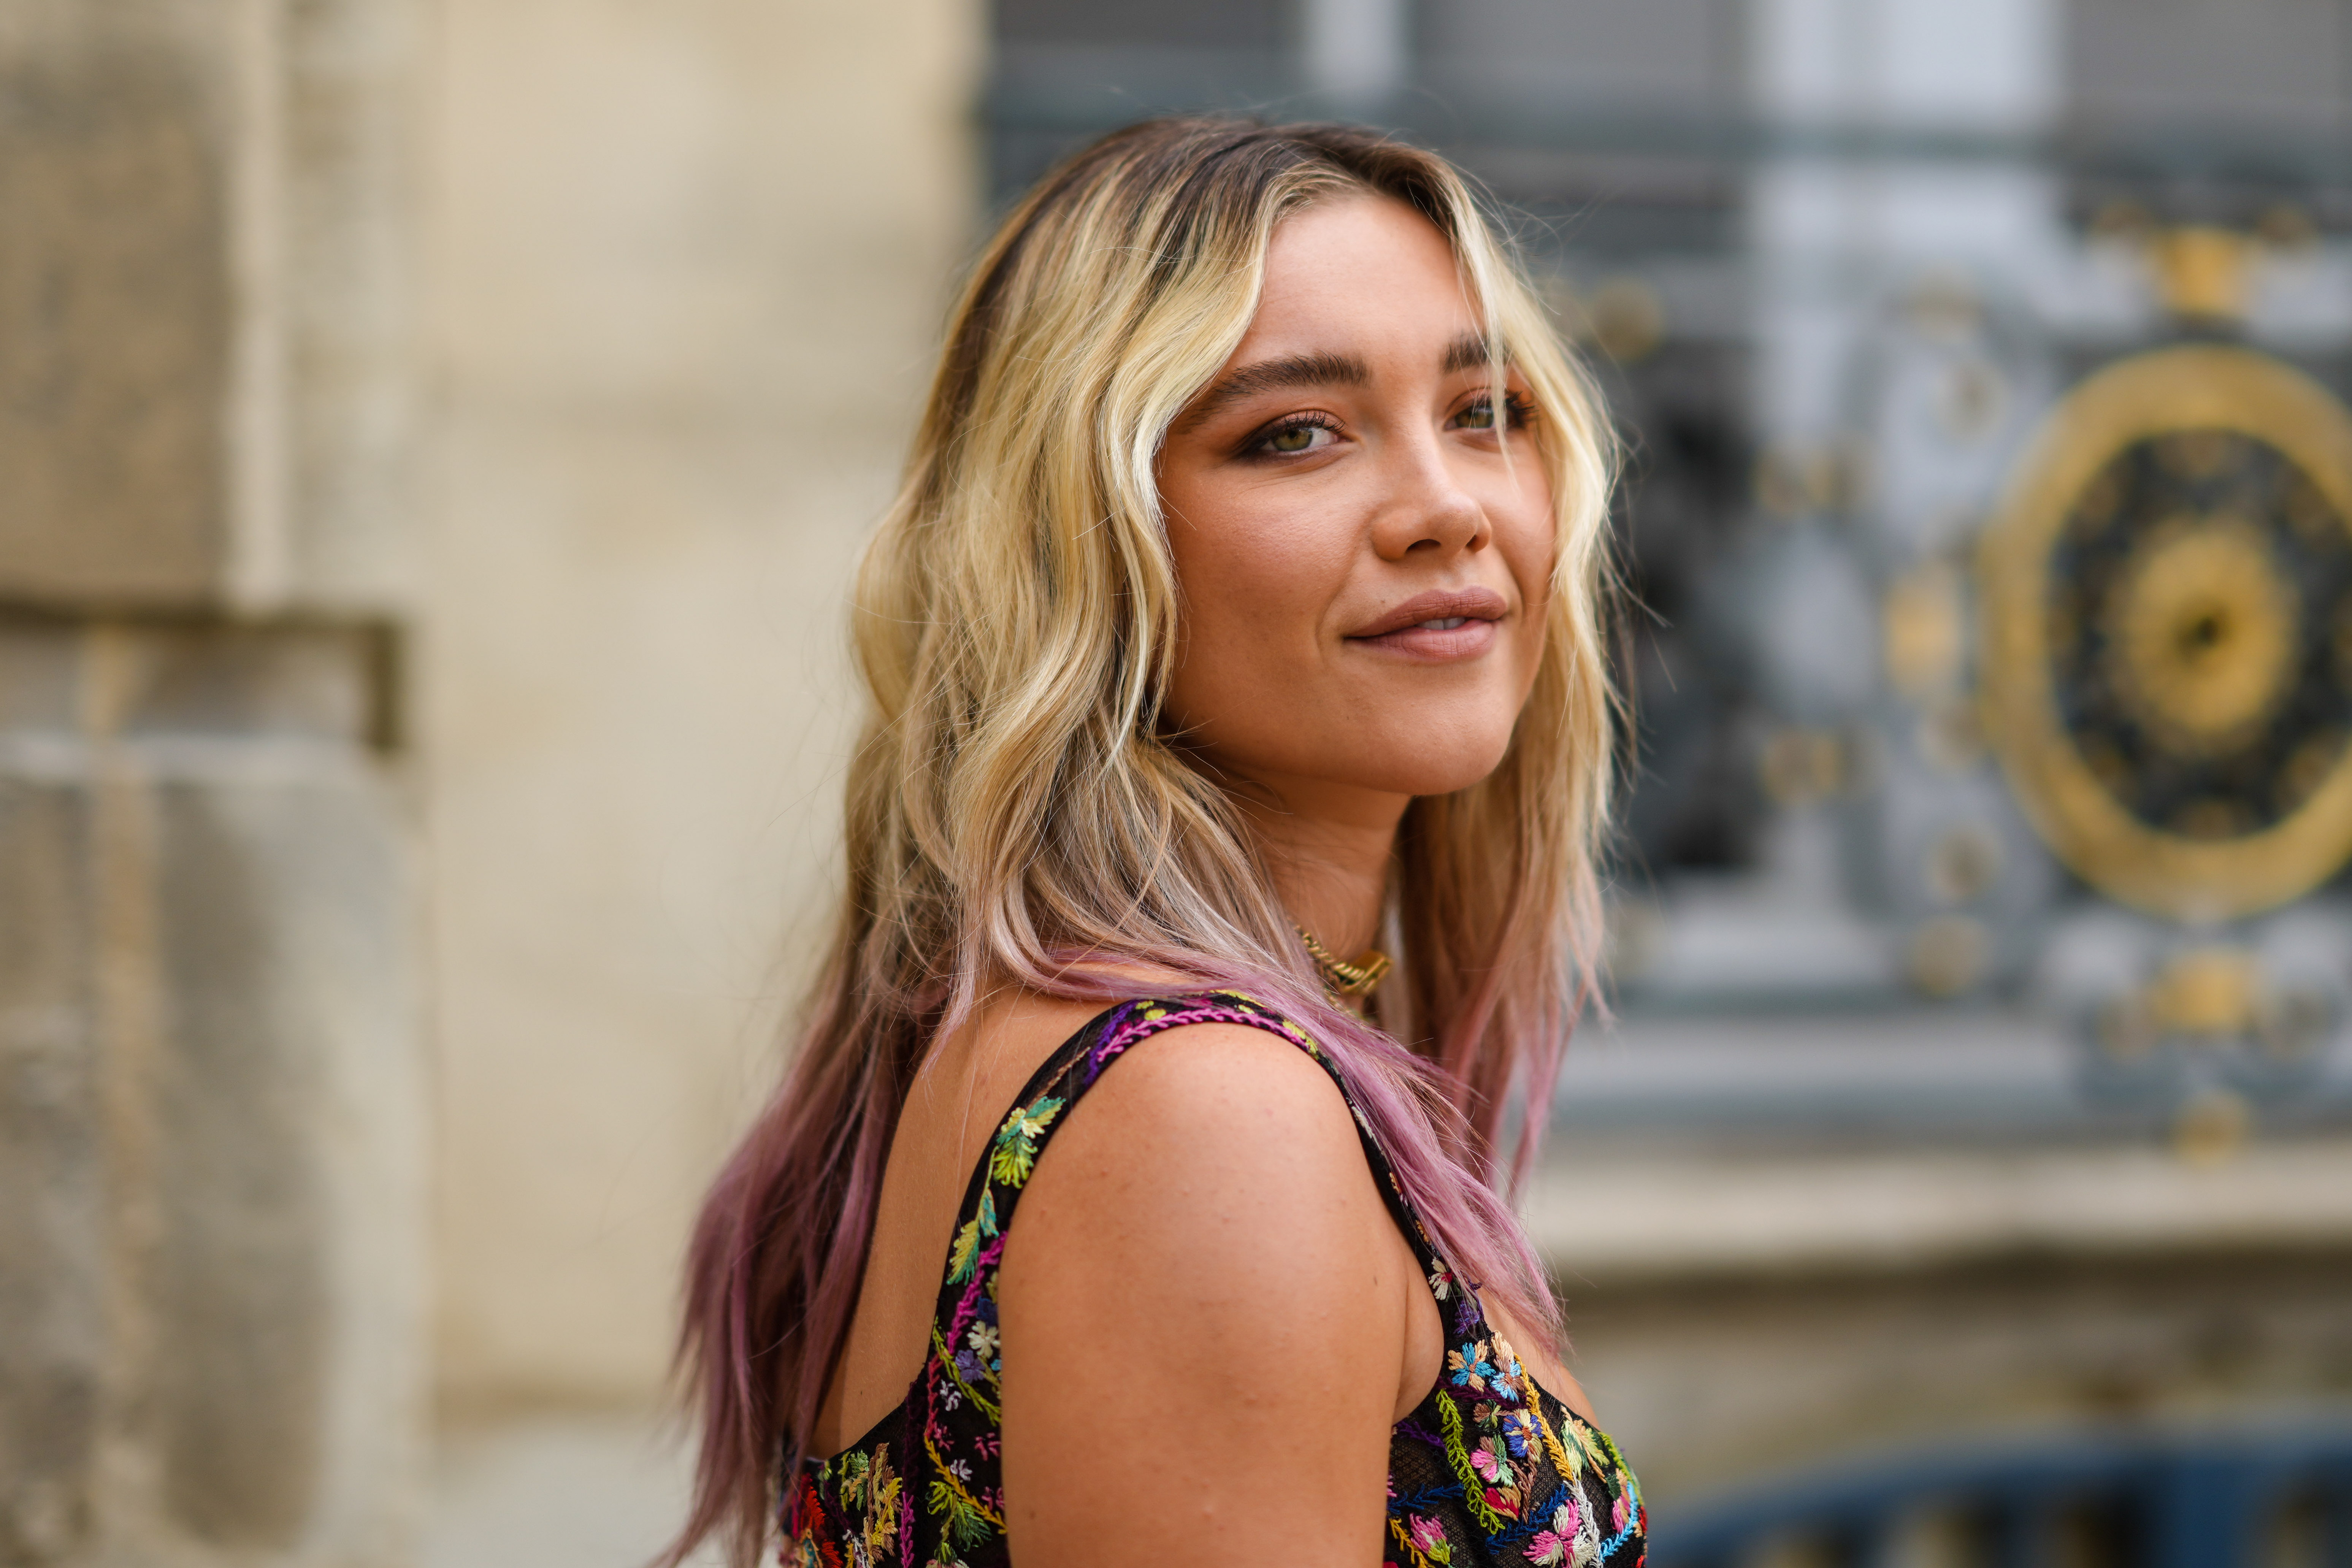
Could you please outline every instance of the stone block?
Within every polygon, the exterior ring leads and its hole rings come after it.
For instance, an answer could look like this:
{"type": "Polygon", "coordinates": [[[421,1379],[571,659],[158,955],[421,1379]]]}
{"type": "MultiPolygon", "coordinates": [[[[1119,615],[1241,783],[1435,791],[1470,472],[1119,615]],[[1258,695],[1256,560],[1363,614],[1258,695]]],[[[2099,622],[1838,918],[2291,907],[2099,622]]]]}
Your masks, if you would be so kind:
{"type": "Polygon", "coordinates": [[[0,517],[0,593],[44,597],[193,602],[216,583],[226,546],[226,462],[223,432],[232,339],[226,179],[211,100],[189,66],[162,50],[97,47],[0,59],[0,475],[7,476],[0,517]]]}
{"type": "Polygon", "coordinates": [[[308,0],[284,9],[282,93],[287,495],[282,592],[289,603],[379,613],[408,602],[415,587],[414,448],[418,416],[413,350],[417,242],[407,197],[415,181],[415,98],[422,26],[420,0],[308,0]]]}
{"type": "Polygon", "coordinates": [[[389,630],[352,626],[282,626],[193,625],[142,629],[137,668],[124,696],[120,725],[127,734],[150,738],[252,736],[365,746],[382,743],[391,725],[387,672],[393,665],[389,630]]]}
{"type": "Polygon", "coordinates": [[[419,1479],[425,1386],[425,1127],[408,832],[374,713],[383,634],[365,627],[212,623],[90,623],[21,615],[0,620],[0,1562],[168,1563],[232,1555],[250,1563],[390,1564],[403,1560],[419,1479]]]}
{"type": "MultiPolygon", "coordinates": [[[[274,900],[267,861],[285,858],[289,838],[319,838],[312,791],[266,786],[272,821],[257,835],[240,817],[235,785],[174,780],[157,790],[156,914],[165,1036],[154,1066],[155,1189],[160,1220],[152,1280],[156,1313],[152,1389],[171,1514],[208,1543],[284,1548],[299,1540],[316,1489],[319,1453],[316,1433],[332,1323],[324,1265],[331,1215],[320,1179],[322,1041],[284,994],[302,984],[280,951],[287,911],[274,900]]],[[[351,879],[345,900],[368,898],[370,879],[351,879]]]]}
{"type": "MultiPolygon", "coordinates": [[[[84,878],[90,820],[80,792],[52,783],[0,776],[0,1563],[43,1563],[65,1554],[87,1531],[107,1343],[101,1310],[107,1273],[103,1206],[106,1158],[99,1110],[87,958],[90,909],[84,878]]],[[[12,658],[0,647],[0,703],[6,699],[12,658]]]]}
{"type": "Polygon", "coordinates": [[[253,5],[241,0],[112,0],[104,7],[51,4],[15,6],[0,31],[0,595],[58,605],[301,606],[383,615],[413,589],[411,457],[414,441],[412,97],[421,0],[323,0],[253,5]]]}
{"type": "Polygon", "coordinates": [[[76,637],[68,625],[49,618],[19,616],[0,617],[0,734],[20,742],[28,735],[61,736],[73,734],[79,731],[79,670],[76,637]]]}
{"type": "Polygon", "coordinates": [[[1779,1476],[1859,1462],[1896,1450],[2038,1434],[2212,1425],[2352,1408],[2352,1258],[2339,1247],[2245,1246],[2099,1256],[2059,1251],[1854,1272],[1796,1262],[1777,1269],[1565,1286],[1579,1376],[1661,1513],[1779,1476]]]}

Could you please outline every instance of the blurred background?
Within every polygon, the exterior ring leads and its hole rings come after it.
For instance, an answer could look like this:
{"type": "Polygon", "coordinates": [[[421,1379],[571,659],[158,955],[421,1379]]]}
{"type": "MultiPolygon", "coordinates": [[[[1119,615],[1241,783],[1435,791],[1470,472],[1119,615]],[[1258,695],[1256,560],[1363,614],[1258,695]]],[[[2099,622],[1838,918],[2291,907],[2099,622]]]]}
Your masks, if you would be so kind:
{"type": "Polygon", "coordinates": [[[1639,734],[1612,907],[1614,1016],[1579,1037],[1528,1214],[1567,1300],[1580,1375],[1649,1488],[1660,1563],[2352,1563],[2352,6],[2342,0],[907,0],[857,8],[786,0],[0,0],[0,1561],[634,1565],[676,1524],[685,1469],[659,1419],[677,1256],[696,1196],[775,1072],[774,1037],[825,927],[850,692],[842,648],[848,563],[890,489],[954,279],[993,215],[1065,150],[1145,113],[1203,107],[1378,122],[1453,154],[1492,189],[1626,436],[1624,668],[1639,734]]]}

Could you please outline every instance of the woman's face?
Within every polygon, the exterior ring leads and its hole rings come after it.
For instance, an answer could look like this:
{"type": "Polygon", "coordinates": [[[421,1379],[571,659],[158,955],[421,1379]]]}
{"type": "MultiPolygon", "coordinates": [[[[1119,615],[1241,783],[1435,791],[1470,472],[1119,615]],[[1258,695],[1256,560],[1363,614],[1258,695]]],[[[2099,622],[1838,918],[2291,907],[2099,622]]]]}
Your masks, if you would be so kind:
{"type": "Polygon", "coordinates": [[[1487,353],[1447,241],[1429,222],[1395,199],[1363,195],[1318,204],[1283,221],[1272,238],[1260,308],[1234,355],[1171,426],[1159,462],[1159,482],[1183,602],[1181,652],[1168,702],[1171,719],[1223,770],[1266,788],[1290,809],[1392,810],[1395,797],[1447,793],[1479,781],[1499,763],[1535,676],[1544,640],[1553,526],[1548,475],[1521,423],[1532,416],[1524,382],[1510,376],[1507,409],[1491,405],[1487,353]]]}

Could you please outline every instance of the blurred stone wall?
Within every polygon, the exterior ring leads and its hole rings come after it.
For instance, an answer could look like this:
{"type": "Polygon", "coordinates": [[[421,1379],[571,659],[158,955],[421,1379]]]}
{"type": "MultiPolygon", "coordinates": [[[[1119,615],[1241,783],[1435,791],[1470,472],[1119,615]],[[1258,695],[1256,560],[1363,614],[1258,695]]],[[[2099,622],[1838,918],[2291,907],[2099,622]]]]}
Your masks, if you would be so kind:
{"type": "Polygon", "coordinates": [[[862,8],[781,0],[451,0],[439,10],[428,154],[436,441],[423,681],[440,1085],[438,1378],[446,1408],[458,1418],[551,1405],[643,1405],[656,1390],[669,1347],[678,1259],[695,1201],[775,1070],[772,1026],[827,927],[848,700],[844,601],[856,545],[887,499],[976,214],[970,119],[980,60],[978,0],[913,0],[862,8]]]}
{"type": "Polygon", "coordinates": [[[403,1556],[423,1446],[426,1147],[404,706],[414,561],[411,140],[418,18],[408,0],[11,0],[0,5],[0,1563],[383,1563],[403,1556]]]}
{"type": "MultiPolygon", "coordinates": [[[[2352,1142],[2339,1137],[2269,1140],[2202,1159],[2125,1142],[1938,1146],[1916,1139],[1774,1143],[1725,1134],[1698,1138],[1570,1132],[1535,1180],[1528,1216],[1565,1302],[1579,1375],[1664,1519],[1725,1489],[1884,1454],[2032,1435],[2046,1438],[2344,1417],[2352,1395],[2352,1142]]],[[[1657,1043],[1631,1028],[1601,1048],[1657,1043]]]]}

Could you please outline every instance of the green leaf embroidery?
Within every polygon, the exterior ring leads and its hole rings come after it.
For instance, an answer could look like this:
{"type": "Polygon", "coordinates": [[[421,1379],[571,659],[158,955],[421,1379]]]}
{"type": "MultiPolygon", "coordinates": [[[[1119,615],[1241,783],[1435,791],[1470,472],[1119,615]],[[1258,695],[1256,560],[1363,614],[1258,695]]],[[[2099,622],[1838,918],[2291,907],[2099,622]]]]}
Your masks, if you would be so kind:
{"type": "Polygon", "coordinates": [[[962,1283],[971,1279],[976,1262],[979,1245],[979,1221],[976,1217],[958,1230],[951,1248],[948,1279],[949,1283],[962,1283]]]}
{"type": "Polygon", "coordinates": [[[984,1190],[974,1217],[959,1229],[951,1247],[948,1283],[963,1283],[971,1279],[975,1268],[980,1242],[983,1239],[995,1237],[1000,1234],[992,1191],[984,1190]]]}
{"type": "Polygon", "coordinates": [[[1464,1421],[1458,1405],[1450,1395],[1441,1390],[1437,1400],[1446,1457],[1450,1467],[1465,1488],[1465,1505],[1482,1529],[1491,1535],[1501,1532],[1506,1521],[1485,1500],[1485,1486],[1471,1465],[1464,1442],[1464,1421]]]}
{"type": "Polygon", "coordinates": [[[990,1523],[974,1504],[944,1479],[932,1480],[928,1496],[928,1512],[945,1516],[943,1537],[959,1552],[975,1547],[986,1540],[991,1532],[990,1523]]]}
{"type": "Polygon", "coordinates": [[[875,1449],[866,1488],[866,1521],[864,1532],[869,1553],[878,1552],[898,1531],[897,1502],[902,1488],[902,1479],[892,1471],[889,1462],[889,1444],[884,1443],[875,1449]]]}
{"type": "Polygon", "coordinates": [[[1014,1187],[1024,1183],[1034,1167],[1036,1155],[1036,1138],[1052,1123],[1065,1105],[1064,1100],[1045,1096],[1029,1108],[1013,1110],[994,1140],[990,1160],[990,1173],[994,1180],[1014,1187]]]}

